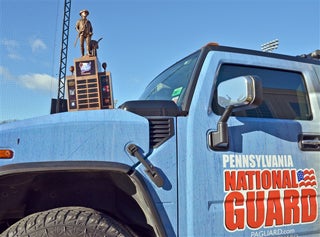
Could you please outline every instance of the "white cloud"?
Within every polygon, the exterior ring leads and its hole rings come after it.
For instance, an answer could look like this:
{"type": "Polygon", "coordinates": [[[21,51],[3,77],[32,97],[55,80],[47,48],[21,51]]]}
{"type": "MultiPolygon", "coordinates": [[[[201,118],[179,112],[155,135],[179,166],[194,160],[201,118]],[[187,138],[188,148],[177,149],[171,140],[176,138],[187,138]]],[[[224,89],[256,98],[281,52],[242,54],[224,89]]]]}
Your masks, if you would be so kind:
{"type": "Polygon", "coordinates": [[[34,40],[30,40],[30,45],[32,49],[32,52],[35,52],[47,49],[47,47],[45,43],[40,39],[32,39],[34,40]]]}
{"type": "Polygon", "coordinates": [[[19,54],[15,53],[9,53],[8,56],[10,59],[19,60],[23,59],[22,58],[19,54]]]}
{"type": "Polygon", "coordinates": [[[39,74],[36,73],[32,74],[27,74],[18,76],[18,81],[20,82],[26,87],[30,89],[36,90],[51,91],[53,86],[57,82],[55,78],[47,74],[39,74]]]}
{"type": "Polygon", "coordinates": [[[10,72],[9,70],[2,66],[0,66],[0,77],[2,77],[7,80],[12,80],[16,81],[21,85],[29,89],[47,92],[56,93],[57,93],[58,83],[57,79],[47,74],[31,73],[17,76],[13,76],[10,72]]]}
{"type": "Polygon", "coordinates": [[[18,48],[19,47],[19,43],[15,40],[3,39],[1,41],[1,45],[5,46],[8,51],[14,50],[18,48]]]}
{"type": "MultiPolygon", "coordinates": [[[[24,58],[19,54],[20,45],[21,46],[19,42],[15,40],[7,39],[3,39],[0,41],[0,45],[2,45],[7,53],[8,58],[16,60],[20,60],[24,58]]],[[[47,48],[47,46],[44,42],[44,41],[38,38],[33,39],[29,40],[29,44],[33,53],[39,52],[39,51],[48,49],[47,48]]]]}
{"type": "Polygon", "coordinates": [[[4,78],[4,79],[13,80],[14,80],[14,78],[11,74],[9,70],[4,67],[0,65],[0,76],[4,78]]]}
{"type": "Polygon", "coordinates": [[[1,45],[4,46],[4,47],[8,54],[7,55],[10,59],[19,60],[23,59],[22,58],[18,53],[20,46],[19,42],[15,40],[3,39],[0,42],[1,45]]]}

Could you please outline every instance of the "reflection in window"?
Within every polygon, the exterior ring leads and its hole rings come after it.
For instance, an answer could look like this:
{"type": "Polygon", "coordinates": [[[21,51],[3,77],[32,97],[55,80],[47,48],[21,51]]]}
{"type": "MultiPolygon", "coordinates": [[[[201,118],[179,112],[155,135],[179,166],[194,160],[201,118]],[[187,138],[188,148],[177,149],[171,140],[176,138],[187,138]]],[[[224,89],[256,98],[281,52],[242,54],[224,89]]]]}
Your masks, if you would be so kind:
{"type": "Polygon", "coordinates": [[[189,84],[196,63],[200,53],[199,51],[191,55],[178,62],[163,72],[158,76],[149,84],[140,98],[140,99],[145,100],[172,100],[178,104],[179,107],[184,98],[186,90],[189,84]]]}
{"type": "MultiPolygon", "coordinates": [[[[311,120],[312,116],[308,101],[307,92],[302,75],[297,72],[274,69],[258,67],[228,64],[221,65],[217,79],[216,88],[223,81],[239,76],[252,75],[259,77],[261,79],[263,88],[263,103],[258,108],[254,109],[236,112],[233,113],[234,116],[248,117],[271,118],[303,120],[311,120]]],[[[213,108],[214,112],[221,115],[224,109],[218,105],[215,97],[213,104],[213,108]]],[[[217,94],[215,89],[215,96],[217,94]]]]}

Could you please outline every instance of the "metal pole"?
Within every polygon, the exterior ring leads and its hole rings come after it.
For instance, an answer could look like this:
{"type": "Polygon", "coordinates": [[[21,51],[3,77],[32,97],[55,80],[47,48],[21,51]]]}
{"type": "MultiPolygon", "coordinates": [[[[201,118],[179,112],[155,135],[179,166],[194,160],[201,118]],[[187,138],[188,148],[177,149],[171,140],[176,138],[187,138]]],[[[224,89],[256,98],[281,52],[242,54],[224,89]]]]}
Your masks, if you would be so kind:
{"type": "Polygon", "coordinates": [[[63,30],[62,28],[62,41],[60,57],[60,66],[59,70],[58,87],[58,91],[56,109],[56,113],[59,113],[61,110],[61,101],[59,101],[64,99],[65,89],[66,70],[68,45],[69,32],[70,18],[71,4],[71,0],[65,0],[64,5],[63,30]]]}

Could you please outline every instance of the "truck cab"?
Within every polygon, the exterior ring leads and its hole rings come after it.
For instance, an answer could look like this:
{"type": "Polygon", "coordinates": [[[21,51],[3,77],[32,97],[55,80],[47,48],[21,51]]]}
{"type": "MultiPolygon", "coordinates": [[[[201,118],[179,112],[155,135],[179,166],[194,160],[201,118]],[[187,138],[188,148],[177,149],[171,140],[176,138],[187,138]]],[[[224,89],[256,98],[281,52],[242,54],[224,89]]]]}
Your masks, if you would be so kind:
{"type": "MultiPolygon", "coordinates": [[[[45,229],[53,232],[59,227],[48,224],[24,226],[28,223],[36,223],[37,218],[42,220],[49,216],[70,215],[74,218],[82,213],[99,213],[116,231],[123,232],[123,236],[234,236],[320,236],[319,204],[320,136],[320,61],[310,56],[291,56],[223,46],[214,43],[210,43],[160,73],[146,88],[139,100],[125,102],[118,109],[68,112],[0,125],[0,230],[5,237],[18,232],[29,233],[45,229]]],[[[63,226],[77,226],[64,219],[63,226]]]]}

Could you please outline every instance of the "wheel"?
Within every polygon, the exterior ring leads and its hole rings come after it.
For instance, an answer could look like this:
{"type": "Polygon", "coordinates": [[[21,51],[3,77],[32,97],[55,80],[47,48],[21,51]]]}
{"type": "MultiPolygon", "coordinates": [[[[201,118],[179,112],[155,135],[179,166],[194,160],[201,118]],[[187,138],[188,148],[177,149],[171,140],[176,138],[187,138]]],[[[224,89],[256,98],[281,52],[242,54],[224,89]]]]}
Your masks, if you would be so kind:
{"type": "Polygon", "coordinates": [[[99,237],[137,237],[127,226],[121,224],[110,217],[93,209],[81,207],[63,207],[37,213],[27,216],[11,226],[4,232],[1,235],[1,237],[40,237],[44,236],[57,237],[99,237]]]}

